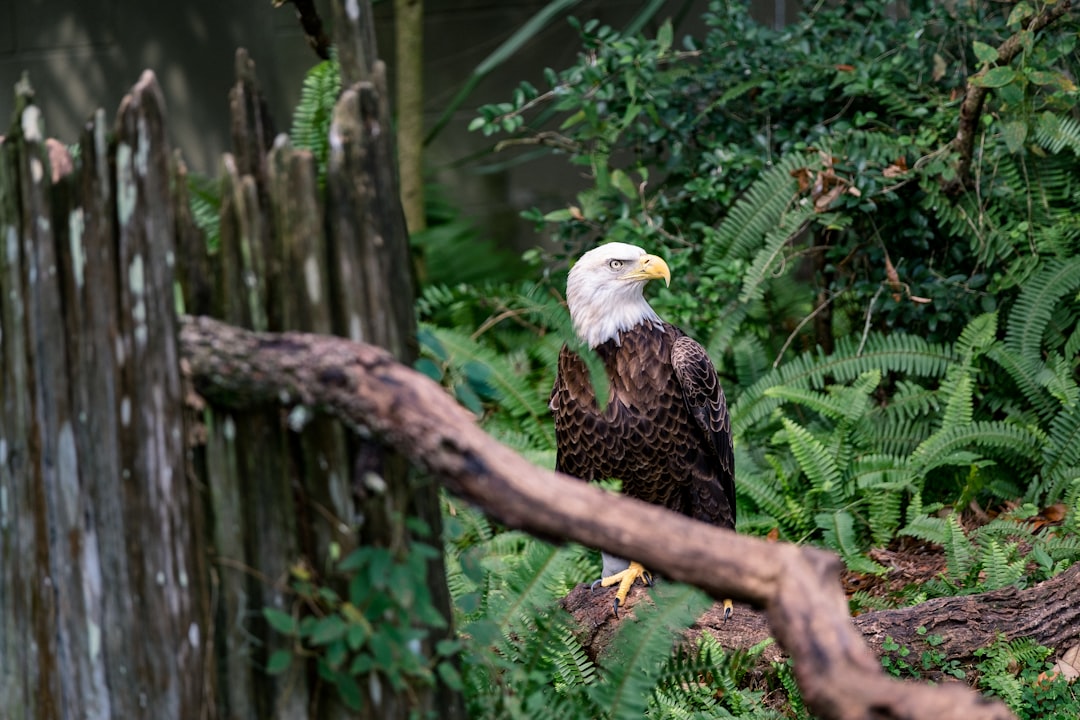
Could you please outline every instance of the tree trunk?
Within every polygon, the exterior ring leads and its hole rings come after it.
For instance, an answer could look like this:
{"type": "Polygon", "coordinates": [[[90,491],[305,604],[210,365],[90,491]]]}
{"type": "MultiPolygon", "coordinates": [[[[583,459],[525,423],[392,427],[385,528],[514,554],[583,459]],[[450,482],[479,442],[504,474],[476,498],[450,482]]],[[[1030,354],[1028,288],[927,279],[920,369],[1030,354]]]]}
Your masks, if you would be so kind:
{"type": "MultiPolygon", "coordinates": [[[[1006,588],[974,595],[932,599],[917,605],[898,609],[868,612],[855,617],[852,622],[876,655],[886,654],[882,647],[887,638],[911,650],[913,658],[928,650],[941,654],[946,661],[956,660],[964,664],[973,663],[975,651],[992,644],[1000,637],[1010,640],[1030,638],[1048,647],[1064,650],[1080,642],[1080,604],[1076,597],[1076,589],[1080,584],[1080,563],[1055,577],[1028,589],[1006,588]]],[[[610,593],[592,592],[587,584],[578,587],[563,600],[563,606],[575,618],[585,650],[595,659],[601,657],[613,638],[619,622],[611,616],[610,593]]],[[[726,650],[747,649],[771,636],[767,614],[739,605],[730,620],[724,620],[722,607],[717,605],[704,614],[686,634],[691,640],[704,631],[709,631],[726,650]]],[[[625,607],[628,612],[649,593],[637,585],[628,597],[625,607]]],[[[784,654],[774,645],[763,653],[763,661],[781,660],[784,654]]]]}
{"type": "Polygon", "coordinates": [[[426,213],[424,192],[423,151],[424,134],[423,53],[424,8],[422,0],[394,0],[394,11],[396,50],[397,137],[399,168],[401,183],[401,200],[405,215],[408,232],[413,235],[426,227],[426,213]]]}

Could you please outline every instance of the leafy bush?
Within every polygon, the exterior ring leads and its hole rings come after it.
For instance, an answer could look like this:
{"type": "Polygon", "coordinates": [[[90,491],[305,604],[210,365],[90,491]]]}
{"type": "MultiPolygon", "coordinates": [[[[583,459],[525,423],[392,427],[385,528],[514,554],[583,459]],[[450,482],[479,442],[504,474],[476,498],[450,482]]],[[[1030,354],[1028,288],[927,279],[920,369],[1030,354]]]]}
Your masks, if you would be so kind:
{"type": "MultiPolygon", "coordinates": [[[[565,277],[555,269],[601,239],[631,242],[666,255],[675,275],[671,289],[656,289],[653,306],[707,345],[725,380],[735,434],[740,531],[821,544],[838,552],[855,572],[884,572],[865,553],[907,534],[943,546],[948,566],[917,598],[1029,584],[1054,575],[1076,560],[1080,463],[1078,191],[1080,128],[1076,112],[1075,23],[1067,17],[1037,33],[1025,29],[1047,6],[977,4],[956,15],[943,3],[924,3],[898,21],[883,2],[820,4],[791,27],[775,31],[754,23],[742,3],[712,2],[703,37],[677,40],[667,24],[653,38],[621,33],[593,22],[580,25],[584,52],[572,67],[547,73],[547,90],[523,84],[510,101],[482,108],[472,128],[504,137],[499,145],[540,144],[586,170],[590,183],[566,207],[529,210],[527,216],[554,235],[558,252],[532,254],[541,283],[425,289],[419,306],[431,375],[444,379],[498,436],[549,465],[554,458],[540,403],[550,385],[557,348],[570,334],[556,303],[565,277]],[[961,99],[971,87],[989,91],[973,132],[971,166],[958,136],[961,99]],[[1057,528],[1027,522],[1041,507],[1062,502],[1070,510],[1057,528]],[[1002,514],[981,528],[961,521],[970,502],[1002,514]]],[[[1001,668],[986,669],[981,687],[991,691],[1012,687],[1001,668]]],[[[775,683],[794,691],[790,675],[777,668],[775,683]]],[[[802,716],[797,692],[790,692],[787,712],[802,716]]],[[[574,675],[600,681],[591,665],[574,675]]],[[[681,707],[672,717],[692,716],[699,708],[681,707]]]]}

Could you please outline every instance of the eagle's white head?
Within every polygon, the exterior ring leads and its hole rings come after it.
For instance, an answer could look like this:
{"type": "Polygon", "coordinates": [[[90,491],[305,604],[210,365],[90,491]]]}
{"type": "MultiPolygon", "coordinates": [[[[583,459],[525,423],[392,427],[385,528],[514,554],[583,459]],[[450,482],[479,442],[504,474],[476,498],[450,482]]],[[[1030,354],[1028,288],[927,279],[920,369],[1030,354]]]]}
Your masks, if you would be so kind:
{"type": "Polygon", "coordinates": [[[567,301],[575,332],[581,340],[593,348],[613,338],[619,343],[619,334],[643,322],[660,323],[660,319],[643,296],[644,284],[652,279],[662,278],[670,284],[670,269],[662,258],[647,253],[640,247],[618,242],[602,245],[584,254],[570,270],[567,283],[567,301]]]}

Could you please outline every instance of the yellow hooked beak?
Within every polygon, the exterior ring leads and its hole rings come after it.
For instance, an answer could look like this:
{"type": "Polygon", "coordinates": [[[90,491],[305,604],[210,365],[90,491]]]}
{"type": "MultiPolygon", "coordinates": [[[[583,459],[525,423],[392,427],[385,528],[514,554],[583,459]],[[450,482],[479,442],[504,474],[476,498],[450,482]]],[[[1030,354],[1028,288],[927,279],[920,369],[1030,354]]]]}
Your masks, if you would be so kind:
{"type": "Polygon", "coordinates": [[[667,286],[670,285],[671,274],[667,263],[661,258],[655,255],[647,254],[641,256],[637,261],[637,266],[633,268],[626,274],[623,277],[630,280],[641,280],[664,279],[667,286]]]}

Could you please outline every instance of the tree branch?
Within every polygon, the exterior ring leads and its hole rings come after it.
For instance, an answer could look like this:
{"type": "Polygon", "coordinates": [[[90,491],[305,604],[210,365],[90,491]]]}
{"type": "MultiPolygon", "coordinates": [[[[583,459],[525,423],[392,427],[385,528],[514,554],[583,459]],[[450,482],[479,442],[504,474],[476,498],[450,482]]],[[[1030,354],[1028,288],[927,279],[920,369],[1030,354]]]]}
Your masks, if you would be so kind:
{"type": "Polygon", "coordinates": [[[328,60],[330,56],[331,41],[326,31],[320,15],[313,0],[274,0],[273,5],[276,8],[291,2],[294,6],[297,19],[303,30],[310,46],[317,55],[323,60],[328,60]]]}
{"type": "MultiPolygon", "coordinates": [[[[974,662],[975,651],[993,643],[1001,635],[1008,640],[1030,638],[1045,646],[1065,649],[1080,643],[1080,605],[1072,599],[1080,580],[1080,563],[1055,577],[1023,591],[1012,587],[973,595],[932,599],[916,605],[899,609],[868,612],[853,618],[852,623],[877,656],[884,654],[882,646],[887,637],[911,651],[911,658],[918,658],[924,650],[939,653],[945,661],[974,662]]],[[[563,600],[563,607],[574,616],[584,648],[593,659],[600,657],[613,639],[619,622],[611,617],[609,594],[591,592],[588,585],[581,585],[563,600]]],[[[724,620],[722,606],[718,605],[705,613],[686,634],[692,640],[703,631],[709,631],[726,650],[751,648],[771,635],[766,616],[749,609],[737,608],[731,619],[724,620]]],[[[620,609],[632,614],[635,604],[648,594],[636,586],[620,609]]],[[[778,649],[768,648],[762,656],[768,663],[783,658],[778,649]]]]}
{"type": "Polygon", "coordinates": [[[968,182],[979,121],[986,96],[990,88],[972,83],[985,76],[991,68],[1009,65],[1024,46],[1025,33],[1037,33],[1069,12],[1072,0],[1063,0],[1059,3],[1045,5],[1040,13],[1034,16],[1027,26],[1005,40],[997,48],[998,60],[968,77],[965,96],[960,108],[957,134],[949,144],[950,148],[959,153],[955,177],[945,185],[946,191],[951,193],[960,192],[968,182]]]}
{"type": "Polygon", "coordinates": [[[276,334],[254,333],[207,318],[184,319],[180,336],[184,367],[198,391],[213,402],[236,408],[258,403],[306,404],[332,413],[351,425],[366,428],[439,479],[454,494],[477,505],[505,524],[547,538],[566,539],[635,559],[671,578],[698,586],[716,598],[730,597],[763,609],[778,644],[795,660],[796,676],[808,706],[820,717],[850,720],[870,718],[1003,719],[1013,717],[1001,703],[989,701],[960,684],[920,685],[890,680],[848,617],[847,603],[838,581],[840,563],[834,555],[817,549],[764,541],[735,534],[537,467],[481,431],[472,416],[434,382],[397,362],[381,349],[336,338],[296,333],[276,334]]]}

